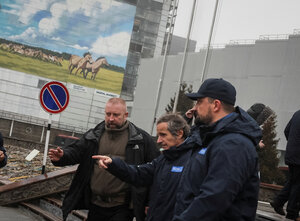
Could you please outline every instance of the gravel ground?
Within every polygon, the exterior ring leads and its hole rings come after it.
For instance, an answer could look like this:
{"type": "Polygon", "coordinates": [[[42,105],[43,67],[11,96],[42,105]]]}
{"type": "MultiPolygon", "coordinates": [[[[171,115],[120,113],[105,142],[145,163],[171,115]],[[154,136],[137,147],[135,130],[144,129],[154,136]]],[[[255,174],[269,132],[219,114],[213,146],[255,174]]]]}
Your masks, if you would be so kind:
{"type": "MultiPolygon", "coordinates": [[[[42,170],[43,158],[43,152],[38,153],[36,157],[35,157],[30,161],[25,160],[26,156],[32,151],[21,147],[11,146],[5,146],[7,153],[8,157],[8,161],[6,166],[2,168],[0,168],[0,178],[3,179],[7,179],[14,182],[19,180],[24,179],[35,176],[40,175],[42,170]]],[[[49,172],[60,169],[62,168],[53,166],[48,156],[47,158],[46,169],[44,171],[49,172]]]]}

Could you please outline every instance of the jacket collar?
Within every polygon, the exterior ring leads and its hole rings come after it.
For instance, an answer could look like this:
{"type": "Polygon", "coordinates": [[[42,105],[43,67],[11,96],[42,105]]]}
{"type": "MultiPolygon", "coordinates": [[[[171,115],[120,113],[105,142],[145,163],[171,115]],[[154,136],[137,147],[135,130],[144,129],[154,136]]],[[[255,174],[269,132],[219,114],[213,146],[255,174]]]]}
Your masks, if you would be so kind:
{"type": "MultiPolygon", "coordinates": [[[[105,123],[103,120],[102,122],[98,124],[95,128],[90,130],[85,134],[85,138],[89,140],[93,140],[98,141],[100,137],[105,129],[105,123]]],[[[129,133],[129,138],[128,143],[131,142],[142,140],[143,138],[142,134],[138,131],[136,127],[133,123],[129,122],[129,127],[128,125],[129,133]]]]}
{"type": "Polygon", "coordinates": [[[201,125],[199,128],[200,130],[200,134],[203,141],[203,142],[207,143],[214,137],[220,135],[218,134],[233,133],[238,133],[243,135],[249,138],[256,145],[257,145],[262,136],[261,130],[259,126],[257,124],[244,110],[237,106],[234,112],[230,114],[209,126],[205,125],[201,125]]]}

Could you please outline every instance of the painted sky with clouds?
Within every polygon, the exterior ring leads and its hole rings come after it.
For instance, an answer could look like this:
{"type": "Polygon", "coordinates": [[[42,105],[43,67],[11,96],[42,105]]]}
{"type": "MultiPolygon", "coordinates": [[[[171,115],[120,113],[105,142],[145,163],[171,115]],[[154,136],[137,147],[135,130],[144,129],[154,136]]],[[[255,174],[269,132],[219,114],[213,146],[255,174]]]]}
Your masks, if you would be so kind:
{"type": "Polygon", "coordinates": [[[94,60],[101,56],[105,56],[110,64],[118,65],[125,68],[136,8],[131,5],[117,1],[109,0],[2,0],[0,3],[0,38],[14,41],[59,52],[64,52],[81,56],[87,51],[91,52],[92,56],[94,60]]]}

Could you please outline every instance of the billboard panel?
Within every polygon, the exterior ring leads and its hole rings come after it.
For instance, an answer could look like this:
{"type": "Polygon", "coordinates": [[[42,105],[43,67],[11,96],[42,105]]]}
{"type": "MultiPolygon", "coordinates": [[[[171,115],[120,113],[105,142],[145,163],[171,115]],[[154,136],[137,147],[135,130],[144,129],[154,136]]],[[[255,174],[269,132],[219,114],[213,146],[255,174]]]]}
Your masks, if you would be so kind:
{"type": "Polygon", "coordinates": [[[136,7],[120,1],[106,0],[4,0],[0,4],[0,67],[50,79],[67,82],[78,85],[110,92],[120,94],[123,80],[132,28],[134,22],[136,7]]]}

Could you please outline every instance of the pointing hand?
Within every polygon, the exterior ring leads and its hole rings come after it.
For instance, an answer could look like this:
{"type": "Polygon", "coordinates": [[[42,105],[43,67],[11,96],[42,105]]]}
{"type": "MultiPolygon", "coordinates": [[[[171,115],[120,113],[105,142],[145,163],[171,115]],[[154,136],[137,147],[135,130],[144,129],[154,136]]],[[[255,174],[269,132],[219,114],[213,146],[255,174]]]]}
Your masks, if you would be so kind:
{"type": "Polygon", "coordinates": [[[102,155],[95,155],[93,156],[92,157],[92,158],[98,160],[98,164],[99,168],[107,169],[109,164],[113,163],[112,162],[112,159],[110,157],[102,155]]]}

